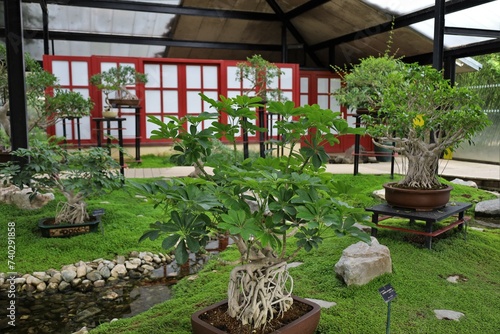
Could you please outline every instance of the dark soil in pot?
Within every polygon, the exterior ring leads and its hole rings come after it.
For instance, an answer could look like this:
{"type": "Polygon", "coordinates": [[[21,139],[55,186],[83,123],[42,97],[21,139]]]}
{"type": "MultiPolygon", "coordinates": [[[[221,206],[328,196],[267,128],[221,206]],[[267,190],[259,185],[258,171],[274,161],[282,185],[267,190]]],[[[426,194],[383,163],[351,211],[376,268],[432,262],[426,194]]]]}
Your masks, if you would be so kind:
{"type": "Polygon", "coordinates": [[[281,317],[275,318],[270,321],[263,330],[254,330],[248,325],[242,326],[240,321],[227,315],[227,302],[208,312],[203,313],[199,318],[228,334],[271,334],[309,312],[313,307],[296,300],[294,300],[293,304],[287,312],[281,317]]]}

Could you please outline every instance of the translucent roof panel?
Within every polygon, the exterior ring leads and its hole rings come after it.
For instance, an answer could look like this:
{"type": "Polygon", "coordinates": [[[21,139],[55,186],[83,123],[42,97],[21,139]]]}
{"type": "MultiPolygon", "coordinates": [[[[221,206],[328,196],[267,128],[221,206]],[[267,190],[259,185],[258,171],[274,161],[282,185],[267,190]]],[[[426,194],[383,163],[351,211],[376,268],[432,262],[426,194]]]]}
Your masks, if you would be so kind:
{"type": "MultiPolygon", "coordinates": [[[[93,34],[102,34],[143,37],[165,38],[169,32],[171,23],[176,15],[168,14],[153,13],[138,11],[116,10],[109,9],[78,7],[48,4],[49,18],[49,31],[54,32],[69,32],[93,34]]],[[[110,55],[150,57],[154,57],[164,52],[165,47],[156,45],[121,44],[56,40],[53,44],[54,54],[75,55],[110,55]]],[[[34,3],[23,3],[23,24],[25,29],[43,29],[41,5],[34,3]]],[[[25,46],[27,51],[31,53],[36,59],[41,59],[43,52],[43,42],[39,40],[27,40],[25,46]]],[[[175,5],[179,4],[179,0],[147,0],[138,2],[157,3],[175,5]]]]}
{"type": "MultiPolygon", "coordinates": [[[[499,17],[500,9],[500,1],[493,1],[488,3],[445,15],[445,26],[452,28],[466,28],[473,29],[500,30],[500,21],[499,17]]],[[[386,1],[378,0],[362,0],[371,6],[376,7],[390,14],[398,15],[405,15],[435,5],[435,0],[421,0],[417,1],[399,0],[386,1]]],[[[472,43],[490,40],[491,38],[469,36],[449,35],[444,35],[444,44],[445,48],[456,47],[472,43]]],[[[434,19],[430,19],[409,26],[431,39],[434,37],[434,19]]]]}

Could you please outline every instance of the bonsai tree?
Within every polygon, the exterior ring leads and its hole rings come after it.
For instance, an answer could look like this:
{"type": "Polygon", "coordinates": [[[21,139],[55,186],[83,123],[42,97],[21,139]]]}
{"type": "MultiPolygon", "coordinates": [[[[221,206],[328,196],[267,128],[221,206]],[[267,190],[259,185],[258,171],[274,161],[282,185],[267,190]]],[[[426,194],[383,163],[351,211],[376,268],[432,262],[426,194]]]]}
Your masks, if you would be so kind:
{"type": "Polygon", "coordinates": [[[287,155],[277,156],[254,157],[239,161],[236,154],[214,165],[211,174],[206,170],[215,140],[221,138],[234,145],[241,127],[245,128],[249,124],[242,119],[256,119],[255,111],[262,103],[261,97],[238,96],[233,98],[220,97],[219,102],[201,94],[203,100],[215,109],[215,113],[203,113],[197,116],[188,115],[182,118],[169,117],[165,123],[151,115],[148,120],[158,127],[151,134],[156,139],[171,139],[176,153],[172,158],[177,162],[197,164],[201,171],[199,178],[178,178],[133,186],[165,211],[165,220],[156,222],[141,238],[154,240],[163,235],[162,247],[174,250],[176,261],[181,264],[188,261],[188,252],[199,252],[213,235],[228,235],[241,254],[240,263],[230,274],[228,290],[228,311],[230,315],[255,328],[264,327],[269,319],[281,316],[292,304],[292,281],[285,264],[302,250],[309,251],[319,246],[326,231],[331,230],[339,235],[350,234],[368,242],[371,238],[354,226],[355,222],[367,220],[363,210],[350,207],[335,198],[336,185],[331,174],[325,172],[324,165],[329,158],[322,145],[327,142],[332,145],[339,141],[333,133],[343,134],[355,132],[337,112],[321,108],[317,105],[295,107],[293,102],[268,102],[268,110],[281,116],[274,126],[283,139],[280,143],[287,155]],[[210,127],[201,130],[201,123],[213,120],[210,127]],[[227,118],[227,123],[219,122],[227,118]]]}
{"type": "Polygon", "coordinates": [[[34,193],[47,190],[59,190],[67,200],[59,205],[55,217],[55,223],[80,224],[88,220],[89,215],[86,209],[87,205],[85,200],[91,196],[99,195],[121,187],[123,178],[119,170],[119,165],[108,153],[104,148],[94,147],[84,150],[69,151],[59,145],[57,139],[53,137],[46,141],[38,140],[32,140],[30,149],[20,148],[11,153],[16,156],[25,158],[26,162],[22,167],[14,162],[0,164],[0,172],[4,177],[4,184],[10,183],[22,188],[26,186],[30,187],[34,193]]]}
{"type": "Polygon", "coordinates": [[[111,104],[109,100],[109,94],[115,90],[117,99],[138,100],[137,96],[131,93],[127,88],[127,86],[135,85],[139,83],[147,83],[147,75],[136,71],[134,67],[126,65],[128,66],[123,66],[113,67],[103,72],[91,76],[90,83],[99,89],[102,90],[105,95],[105,101],[108,108],[111,108],[111,104]]]}
{"type": "Polygon", "coordinates": [[[366,124],[368,134],[377,139],[373,145],[394,150],[407,159],[407,170],[403,179],[398,182],[397,186],[402,188],[439,189],[443,188],[436,174],[439,160],[445,150],[454,150],[464,141],[471,140],[474,134],[484,129],[489,123],[487,115],[480,107],[480,101],[475,93],[466,87],[451,86],[448,80],[444,79],[442,73],[431,67],[405,63],[400,59],[385,55],[379,58],[370,57],[365,59],[349,74],[345,76],[346,84],[334,93],[338,100],[348,105],[355,105],[359,99],[374,100],[379,107],[375,115],[362,115],[362,121],[366,124]],[[381,72],[377,80],[383,84],[377,94],[359,98],[358,94],[368,93],[369,89],[361,90],[350,82],[361,82],[367,74],[363,72],[366,64],[371,64],[376,62],[382,64],[383,68],[393,68],[392,73],[381,72]],[[382,144],[385,142],[395,143],[395,147],[382,144]]]}
{"type": "Polygon", "coordinates": [[[241,81],[246,80],[249,84],[248,90],[242,93],[245,95],[255,95],[261,97],[263,101],[274,100],[284,100],[280,90],[276,88],[273,88],[274,81],[280,77],[283,73],[281,69],[273,63],[266,60],[260,55],[253,55],[252,57],[248,57],[246,62],[241,62],[237,63],[238,70],[236,74],[236,80],[241,81]]]}
{"type": "Polygon", "coordinates": [[[78,92],[66,90],[59,88],[54,88],[54,95],[47,95],[45,98],[45,107],[49,115],[54,115],[51,117],[60,118],[74,118],[88,116],[93,108],[94,104],[90,98],[85,98],[78,92]]]}
{"type": "MultiPolygon", "coordinates": [[[[36,129],[45,131],[47,127],[56,123],[62,116],[67,117],[82,117],[90,114],[93,104],[90,98],[85,99],[80,93],[62,89],[58,86],[57,79],[54,75],[44,70],[36,60],[27,53],[25,54],[26,72],[26,98],[28,109],[28,131],[31,132],[36,129]]],[[[10,108],[8,92],[8,78],[5,45],[0,44],[0,128],[2,132],[3,146],[10,146],[10,139],[11,133],[9,115],[10,108]]]]}

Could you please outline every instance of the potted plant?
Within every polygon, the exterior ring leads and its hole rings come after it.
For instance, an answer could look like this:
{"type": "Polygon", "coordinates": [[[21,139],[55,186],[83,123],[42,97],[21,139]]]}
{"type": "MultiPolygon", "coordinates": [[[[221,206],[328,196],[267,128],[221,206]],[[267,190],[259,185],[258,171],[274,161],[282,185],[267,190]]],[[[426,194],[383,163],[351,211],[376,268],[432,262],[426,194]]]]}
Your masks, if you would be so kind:
{"type": "Polygon", "coordinates": [[[69,151],[59,145],[57,139],[53,137],[44,141],[35,139],[31,143],[31,148],[20,148],[12,152],[13,155],[24,158],[25,162],[22,166],[13,162],[0,164],[0,172],[4,177],[4,184],[10,183],[22,188],[26,186],[30,187],[34,193],[47,190],[59,190],[66,200],[58,205],[55,217],[41,220],[38,225],[42,230],[42,236],[70,236],[83,233],[97,228],[98,221],[95,217],[91,217],[87,211],[87,198],[111,191],[122,186],[123,177],[120,172],[118,163],[103,148],[95,147],[84,150],[69,151]]]}
{"type": "Polygon", "coordinates": [[[54,115],[50,117],[63,118],[78,118],[90,115],[92,109],[94,104],[90,98],[84,98],[81,93],[67,90],[56,87],[53,95],[47,95],[45,98],[45,107],[48,115],[54,115]]]}
{"type": "MultiPolygon", "coordinates": [[[[36,60],[28,53],[25,54],[26,74],[26,98],[28,110],[28,132],[45,132],[47,127],[52,125],[59,121],[62,117],[82,117],[90,114],[93,104],[90,98],[84,98],[80,93],[66,90],[59,87],[56,76],[44,70],[36,60]]],[[[10,116],[9,112],[10,106],[8,92],[8,77],[5,45],[0,45],[0,129],[1,145],[3,149],[9,156],[10,161],[10,138],[11,134],[10,125],[10,116]]]]}
{"type": "MultiPolygon", "coordinates": [[[[377,104],[379,108],[375,113],[361,116],[367,127],[367,133],[378,140],[374,141],[374,145],[393,150],[407,159],[406,174],[399,182],[384,185],[387,202],[394,206],[411,208],[419,210],[431,210],[447,205],[452,187],[441,184],[437,176],[438,163],[445,150],[454,150],[464,141],[471,140],[474,134],[482,130],[490,123],[486,114],[480,107],[480,102],[476,94],[466,87],[451,86],[448,80],[444,79],[442,72],[428,66],[405,63],[400,59],[385,55],[377,59],[370,57],[362,60],[357,69],[346,76],[346,80],[354,80],[365,76],[362,70],[365,63],[379,62],[386,68],[395,68],[394,73],[388,74],[382,71],[378,80],[382,82],[389,79],[378,93],[377,104]],[[418,199],[406,197],[415,193],[419,195],[418,199]],[[394,143],[395,146],[383,144],[387,142],[394,143]]],[[[351,97],[363,92],[352,88],[347,84],[333,94],[344,103],[351,103],[351,97]]]]}
{"type": "Polygon", "coordinates": [[[137,105],[139,101],[138,97],[129,91],[127,87],[141,83],[147,83],[147,75],[138,71],[132,66],[127,65],[125,66],[120,66],[114,67],[102,72],[91,76],[90,83],[95,86],[104,93],[106,106],[104,107],[105,111],[109,111],[115,105],[137,105]],[[115,93],[115,99],[109,99],[109,94],[114,91],[115,93]]]}
{"type": "MultiPolygon", "coordinates": [[[[202,99],[215,109],[216,113],[203,113],[197,116],[189,115],[182,118],[169,117],[166,123],[150,115],[149,120],[158,128],[152,132],[152,138],[173,140],[176,153],[172,158],[177,162],[196,164],[200,171],[200,178],[178,178],[145,184],[134,184],[135,190],[141,193],[165,210],[165,219],[152,224],[152,229],[144,234],[141,239],[149,238],[153,240],[164,234],[163,247],[174,250],[176,261],[182,264],[188,261],[190,252],[197,252],[205,246],[212,235],[227,235],[241,255],[240,264],[233,269],[229,278],[228,299],[224,304],[229,314],[238,323],[239,333],[271,326],[271,319],[279,319],[293,304],[305,302],[292,296],[293,283],[287,269],[287,262],[302,250],[309,251],[320,246],[325,231],[332,230],[341,235],[349,233],[369,242],[369,236],[354,226],[354,222],[367,220],[363,210],[349,207],[335,198],[335,185],[331,174],[325,173],[324,164],[330,159],[322,146],[327,142],[332,145],[338,141],[333,132],[340,134],[355,132],[337,112],[321,109],[318,105],[295,107],[293,102],[268,101],[268,110],[281,116],[273,127],[283,138],[280,144],[288,155],[253,157],[240,161],[234,144],[234,154],[212,166],[213,172],[207,170],[215,139],[223,139],[233,145],[241,128],[250,124],[242,119],[256,120],[256,110],[262,103],[261,97],[238,96],[233,98],[220,97],[219,102],[202,95],[202,99]],[[209,121],[212,126],[202,129],[201,124],[209,121]],[[227,123],[221,123],[219,119],[227,119],[227,123]],[[310,134],[310,128],[316,129],[310,134]]],[[[313,303],[306,307],[314,309],[313,315],[308,315],[313,324],[295,326],[282,333],[313,333],[319,321],[319,308],[313,303]]],[[[208,313],[204,310],[192,316],[193,333],[221,333],[221,331],[200,318],[208,313]]]]}

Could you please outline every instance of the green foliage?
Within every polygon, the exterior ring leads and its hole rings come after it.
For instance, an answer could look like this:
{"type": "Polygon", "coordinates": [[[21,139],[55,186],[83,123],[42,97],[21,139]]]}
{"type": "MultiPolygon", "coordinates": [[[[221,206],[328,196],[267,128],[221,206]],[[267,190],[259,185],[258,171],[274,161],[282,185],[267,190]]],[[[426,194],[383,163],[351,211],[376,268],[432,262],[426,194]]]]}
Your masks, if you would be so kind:
{"type": "Polygon", "coordinates": [[[250,87],[247,92],[244,92],[243,95],[247,95],[251,93],[262,98],[264,101],[277,100],[284,100],[281,92],[277,87],[277,81],[284,72],[276,65],[266,60],[260,55],[256,54],[251,57],[247,57],[247,62],[241,62],[237,64],[238,70],[236,76],[236,81],[241,81],[245,80],[250,83],[250,87]]]}
{"type": "Polygon", "coordinates": [[[174,248],[178,262],[187,261],[188,251],[194,252],[205,246],[211,234],[230,234],[237,244],[243,261],[250,261],[265,257],[287,259],[294,255],[286,253],[288,240],[293,234],[300,249],[311,250],[321,244],[321,235],[327,230],[335,230],[338,235],[352,234],[368,242],[370,237],[352,226],[355,222],[366,220],[361,210],[350,207],[334,197],[332,180],[325,177],[324,165],[329,159],[323,147],[325,143],[334,144],[339,141],[332,133],[342,134],[355,132],[338,113],[323,109],[317,105],[297,107],[291,102],[269,102],[268,111],[280,116],[281,120],[275,123],[275,131],[283,138],[274,144],[289,154],[284,156],[273,156],[271,151],[264,158],[254,157],[241,161],[236,146],[236,135],[241,130],[250,132],[263,131],[248,121],[256,118],[256,110],[261,104],[261,97],[238,96],[233,98],[222,97],[218,102],[203,95],[202,99],[210,104],[218,113],[203,113],[197,116],[189,115],[182,118],[169,117],[166,123],[151,115],[148,120],[158,127],[152,133],[152,138],[173,140],[176,153],[171,158],[178,164],[196,165],[202,173],[199,179],[183,178],[136,185],[135,189],[149,198],[156,207],[161,206],[165,213],[165,220],[151,225],[152,230],[145,233],[142,238],[156,239],[164,233],[163,245],[168,249],[174,248]],[[233,145],[233,155],[228,155],[226,160],[219,160],[212,173],[205,171],[205,165],[210,159],[215,145],[223,138],[233,145]],[[201,125],[210,120],[211,126],[203,129],[201,125]],[[218,120],[228,117],[228,124],[223,124],[218,120]]]}
{"type": "MultiPolygon", "coordinates": [[[[4,184],[11,183],[21,188],[28,185],[35,195],[37,191],[58,190],[66,197],[67,202],[71,205],[79,203],[84,204],[86,198],[103,194],[121,187],[123,178],[119,171],[119,165],[104,148],[94,147],[84,150],[69,151],[59,145],[56,138],[51,138],[47,141],[33,140],[29,149],[20,148],[11,154],[24,159],[26,163],[22,165],[12,162],[0,164],[0,174],[5,175],[4,184]]],[[[67,219],[67,223],[83,223],[82,219],[67,219]]]]}
{"type": "Polygon", "coordinates": [[[98,89],[108,91],[120,90],[121,88],[129,85],[133,85],[139,83],[147,83],[147,75],[143,73],[137,72],[134,67],[126,65],[128,66],[123,66],[113,67],[107,70],[97,74],[93,75],[90,79],[90,83],[98,88],[98,89]]]}
{"type": "Polygon", "coordinates": [[[85,98],[78,92],[70,91],[57,88],[54,91],[54,95],[50,95],[46,96],[46,101],[45,105],[49,113],[56,115],[59,117],[79,117],[88,116],[94,105],[90,98],[85,98]]]}
{"type": "Polygon", "coordinates": [[[405,63],[399,59],[386,54],[378,58],[372,57],[365,58],[349,73],[345,75],[346,84],[334,93],[339,101],[350,106],[359,106],[359,99],[369,99],[369,107],[373,112],[362,116],[362,121],[366,125],[368,134],[377,140],[374,145],[393,150],[408,158],[408,168],[405,177],[398,183],[407,188],[434,189],[441,187],[435,172],[439,159],[445,150],[453,150],[465,141],[471,141],[474,135],[487,127],[490,123],[487,115],[480,106],[480,99],[472,90],[463,87],[451,86],[448,80],[444,79],[442,73],[431,67],[405,63]],[[391,145],[383,144],[388,141],[391,145]],[[377,72],[378,66],[382,69],[377,72]]]}

